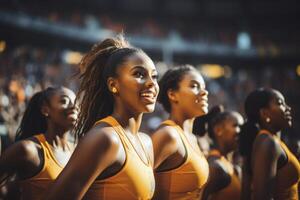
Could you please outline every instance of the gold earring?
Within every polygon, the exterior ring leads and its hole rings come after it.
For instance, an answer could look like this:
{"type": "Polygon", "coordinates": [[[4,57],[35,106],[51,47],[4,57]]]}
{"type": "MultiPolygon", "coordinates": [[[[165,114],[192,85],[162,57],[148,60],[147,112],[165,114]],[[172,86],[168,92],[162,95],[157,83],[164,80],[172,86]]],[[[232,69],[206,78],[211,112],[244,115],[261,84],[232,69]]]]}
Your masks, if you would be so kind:
{"type": "Polygon", "coordinates": [[[112,93],[115,93],[113,94],[117,93],[117,90],[114,86],[112,89],[112,93]]]}

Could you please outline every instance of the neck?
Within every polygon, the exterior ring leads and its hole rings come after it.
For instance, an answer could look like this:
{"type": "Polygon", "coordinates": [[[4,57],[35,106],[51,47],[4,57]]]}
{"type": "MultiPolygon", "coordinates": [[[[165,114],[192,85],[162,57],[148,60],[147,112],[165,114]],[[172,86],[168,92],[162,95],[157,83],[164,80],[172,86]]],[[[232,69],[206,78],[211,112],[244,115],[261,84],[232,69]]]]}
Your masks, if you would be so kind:
{"type": "Polygon", "coordinates": [[[217,142],[217,149],[220,151],[221,155],[224,155],[222,156],[227,157],[228,153],[229,153],[232,151],[228,149],[224,143],[217,142]]]}
{"type": "Polygon", "coordinates": [[[261,129],[267,130],[269,132],[274,135],[277,135],[279,138],[281,134],[280,133],[281,131],[276,128],[270,126],[270,124],[262,124],[261,127],[261,129]]]}
{"type": "Polygon", "coordinates": [[[122,115],[118,113],[115,112],[111,114],[118,122],[123,128],[124,130],[128,131],[133,134],[137,134],[139,130],[141,124],[143,113],[140,113],[136,115],[131,116],[129,115],[122,115]]]}
{"type": "Polygon", "coordinates": [[[64,148],[68,146],[68,135],[69,131],[68,130],[64,130],[61,128],[59,128],[50,124],[48,124],[48,126],[47,130],[45,134],[45,137],[48,143],[55,147],[59,147],[64,148]]]}
{"type": "Polygon", "coordinates": [[[174,112],[171,112],[169,118],[169,119],[173,121],[184,130],[184,132],[192,133],[193,124],[194,120],[194,118],[188,118],[181,114],[178,114],[174,112]]]}

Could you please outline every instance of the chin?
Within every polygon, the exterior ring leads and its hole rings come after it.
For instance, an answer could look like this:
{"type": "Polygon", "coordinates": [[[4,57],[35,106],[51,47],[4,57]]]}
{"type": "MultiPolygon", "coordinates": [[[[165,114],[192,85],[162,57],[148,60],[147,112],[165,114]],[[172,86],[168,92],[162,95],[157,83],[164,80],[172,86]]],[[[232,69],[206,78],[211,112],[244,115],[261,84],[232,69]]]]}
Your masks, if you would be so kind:
{"type": "Polygon", "coordinates": [[[154,111],[155,107],[155,104],[150,104],[152,105],[146,105],[144,113],[145,112],[146,113],[150,113],[154,111]]]}
{"type": "Polygon", "coordinates": [[[203,113],[203,114],[207,114],[208,112],[208,108],[207,107],[202,109],[203,113]]]}
{"type": "Polygon", "coordinates": [[[207,108],[203,108],[200,110],[199,111],[196,116],[199,117],[197,116],[202,116],[207,114],[208,113],[208,109],[207,108]]]}

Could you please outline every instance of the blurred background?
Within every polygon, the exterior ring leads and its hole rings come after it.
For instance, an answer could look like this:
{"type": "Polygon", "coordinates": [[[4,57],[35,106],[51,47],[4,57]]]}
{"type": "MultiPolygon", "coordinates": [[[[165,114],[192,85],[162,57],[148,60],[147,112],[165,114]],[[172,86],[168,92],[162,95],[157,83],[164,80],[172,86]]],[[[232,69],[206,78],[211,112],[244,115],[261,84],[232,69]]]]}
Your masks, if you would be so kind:
{"type": "MultiPolygon", "coordinates": [[[[163,74],[168,68],[180,64],[192,64],[202,73],[206,81],[209,93],[209,101],[210,107],[222,103],[226,109],[237,110],[243,114],[243,103],[248,93],[258,87],[270,87],[280,90],[286,98],[287,103],[291,106],[294,119],[293,130],[289,131],[293,138],[300,135],[300,26],[299,18],[300,12],[300,2],[295,0],[143,0],[0,0],[0,133],[7,144],[13,137],[28,100],[33,93],[50,85],[64,85],[76,91],[78,86],[78,81],[74,74],[79,70],[77,65],[84,53],[90,49],[93,44],[122,31],[132,44],[145,50],[155,62],[159,73],[163,74]]],[[[167,115],[158,104],[155,113],[145,115],[143,125],[141,130],[148,133],[152,132],[167,115]]]]}

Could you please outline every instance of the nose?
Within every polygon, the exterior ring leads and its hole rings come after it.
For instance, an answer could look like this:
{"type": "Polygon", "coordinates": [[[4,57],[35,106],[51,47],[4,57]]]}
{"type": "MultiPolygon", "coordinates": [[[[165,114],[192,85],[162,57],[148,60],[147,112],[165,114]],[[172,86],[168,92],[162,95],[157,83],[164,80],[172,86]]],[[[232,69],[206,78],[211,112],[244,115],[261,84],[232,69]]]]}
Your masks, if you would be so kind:
{"type": "Polygon", "coordinates": [[[200,90],[199,94],[202,98],[205,97],[207,98],[208,94],[209,94],[207,90],[205,89],[201,89],[203,90],[200,90]]]}
{"type": "Polygon", "coordinates": [[[75,105],[75,100],[72,101],[70,98],[68,105],[68,108],[76,108],[77,109],[75,105]]]}
{"type": "Polygon", "coordinates": [[[286,111],[290,111],[289,112],[291,111],[291,107],[288,105],[286,105],[286,111]]]}
{"type": "Polygon", "coordinates": [[[146,86],[149,87],[155,86],[155,85],[157,82],[155,79],[150,76],[149,75],[146,81],[146,86]]]}

